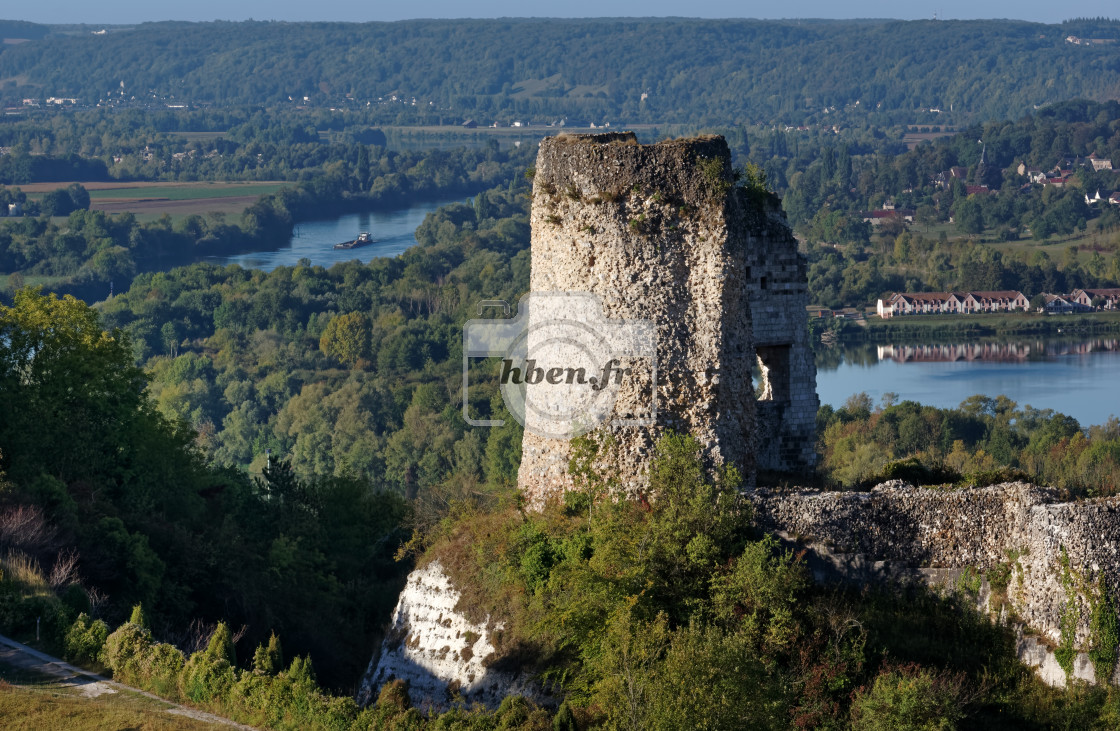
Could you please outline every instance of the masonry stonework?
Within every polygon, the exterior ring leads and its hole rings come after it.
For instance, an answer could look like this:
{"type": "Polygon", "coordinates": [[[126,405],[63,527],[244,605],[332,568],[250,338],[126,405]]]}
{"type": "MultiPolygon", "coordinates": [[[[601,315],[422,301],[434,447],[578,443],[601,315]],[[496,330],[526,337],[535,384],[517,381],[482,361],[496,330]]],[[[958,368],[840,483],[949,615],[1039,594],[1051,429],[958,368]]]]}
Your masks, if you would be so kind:
{"type": "MultiPolygon", "coordinates": [[[[700,441],[711,464],[732,463],[751,481],[758,470],[800,471],[813,466],[816,409],[815,373],[806,325],[806,266],[775,196],[733,186],[729,149],[721,136],[640,145],[631,133],[552,137],[541,142],[534,178],[532,205],[531,292],[590,292],[600,299],[604,317],[614,321],[648,319],[656,326],[656,389],[652,388],[653,373],[644,373],[636,386],[620,393],[614,408],[617,416],[650,418],[646,426],[603,424],[596,434],[610,437],[611,449],[604,459],[628,493],[642,492],[653,444],[665,429],[690,434],[700,441]],[[764,380],[756,390],[750,371],[757,361],[764,380]]],[[[568,470],[571,440],[538,435],[526,429],[518,485],[530,504],[538,506],[573,486],[568,470]]]]}
{"type": "MultiPolygon", "coordinates": [[[[1116,600],[1120,586],[1120,497],[1060,503],[1054,490],[1022,483],[956,490],[912,487],[896,481],[865,492],[824,493],[806,490],[782,493],[758,489],[751,496],[760,526],[813,549],[811,566],[817,580],[842,579],[861,583],[915,579],[935,584],[946,571],[951,577],[965,568],[985,572],[1007,563],[1012,571],[1006,599],[1012,614],[1024,627],[1042,636],[1042,644],[1020,637],[1019,656],[1030,664],[1043,667],[1039,674],[1050,682],[1064,684],[1064,674],[1054,672],[1045,645],[1059,644],[1061,615],[1071,596],[1061,581],[1067,569],[1075,587],[1072,596],[1078,607],[1076,643],[1083,651],[1090,643],[1090,604],[1097,585],[1116,600]]],[[[1083,656],[1075,668],[1075,676],[1092,681],[1092,667],[1083,656]]]]}

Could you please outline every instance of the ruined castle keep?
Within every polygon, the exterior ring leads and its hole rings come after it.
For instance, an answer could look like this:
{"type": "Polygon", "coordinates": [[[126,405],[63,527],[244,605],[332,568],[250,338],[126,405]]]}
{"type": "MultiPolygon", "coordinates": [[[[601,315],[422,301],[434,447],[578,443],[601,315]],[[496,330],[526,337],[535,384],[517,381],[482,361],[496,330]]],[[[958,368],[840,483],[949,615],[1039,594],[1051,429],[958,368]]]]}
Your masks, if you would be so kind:
{"type": "MultiPolygon", "coordinates": [[[[532,201],[531,294],[592,293],[609,324],[648,320],[656,334],[656,352],[618,359],[629,379],[619,387],[612,410],[595,434],[612,437],[608,461],[629,493],[642,490],[646,467],[657,436],[668,428],[699,439],[711,464],[732,463],[751,481],[758,471],[802,471],[814,463],[814,426],[818,402],[806,320],[807,289],[805,264],[775,195],[735,185],[728,147],[721,136],[640,144],[631,132],[553,137],[542,141],[535,171],[532,201]]],[[[564,436],[543,434],[527,425],[518,482],[523,493],[535,506],[573,486],[568,470],[572,442],[564,436]]],[[[585,321],[595,314],[562,308],[529,314],[530,331],[550,316],[585,321]]]]}
{"type": "MultiPolygon", "coordinates": [[[[484,357],[509,353],[501,367],[516,375],[509,409],[526,419],[518,487],[536,508],[575,484],[568,468],[576,434],[606,437],[600,472],[619,476],[624,491],[642,491],[654,442],[665,429],[694,435],[712,464],[734,463],[749,478],[761,471],[803,471],[814,463],[815,371],[808,342],[806,270],[776,196],[734,184],[726,142],[719,136],[639,146],[632,133],[557,137],[542,141],[534,181],[532,211],[531,292],[513,319],[488,321],[477,348],[484,357]],[[539,386],[568,397],[568,401],[535,403],[526,395],[539,386]],[[609,378],[610,388],[592,389],[609,378]]],[[[758,524],[803,554],[818,581],[914,581],[943,586],[983,578],[977,593],[982,606],[1018,632],[1017,653],[1048,682],[1062,686],[1071,677],[1120,683],[1120,670],[1095,667],[1088,651],[1096,646],[1091,615],[1105,595],[1115,598],[1120,587],[1120,497],[1063,504],[1054,491],[1022,484],[954,490],[913,487],[896,483],[861,492],[754,489],[749,495],[758,524]],[[1051,647],[1062,641],[1064,626],[1078,651],[1066,670],[1051,647]]],[[[501,666],[492,633],[502,628],[501,616],[474,624],[459,605],[461,596],[441,564],[435,560],[414,569],[400,598],[384,642],[374,654],[357,696],[367,704],[385,681],[407,679],[414,704],[445,708],[453,694],[494,707],[513,691],[547,702],[545,692],[515,664],[501,666]]]]}

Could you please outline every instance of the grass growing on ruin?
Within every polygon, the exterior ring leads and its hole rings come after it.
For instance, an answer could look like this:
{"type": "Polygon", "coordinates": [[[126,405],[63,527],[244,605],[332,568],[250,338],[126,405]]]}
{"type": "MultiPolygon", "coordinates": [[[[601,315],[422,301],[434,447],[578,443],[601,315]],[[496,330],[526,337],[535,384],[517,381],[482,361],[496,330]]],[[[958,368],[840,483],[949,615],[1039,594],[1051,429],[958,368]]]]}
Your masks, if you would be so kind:
{"type": "Polygon", "coordinates": [[[1094,666],[1095,675],[1098,682],[1105,683],[1110,681],[1116,667],[1120,645],[1120,617],[1118,617],[1115,602],[1099,577],[1094,584],[1090,601],[1090,646],[1088,654],[1094,666]]]}

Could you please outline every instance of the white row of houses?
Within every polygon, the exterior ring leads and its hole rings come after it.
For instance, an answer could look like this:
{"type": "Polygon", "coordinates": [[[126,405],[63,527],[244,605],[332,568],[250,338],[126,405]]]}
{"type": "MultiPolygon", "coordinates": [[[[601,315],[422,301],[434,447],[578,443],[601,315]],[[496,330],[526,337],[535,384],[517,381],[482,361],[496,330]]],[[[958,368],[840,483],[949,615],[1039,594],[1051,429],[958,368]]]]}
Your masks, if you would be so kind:
{"type": "MultiPolygon", "coordinates": [[[[877,301],[877,313],[883,318],[905,315],[926,314],[963,314],[987,312],[1029,311],[1031,302],[1020,291],[1002,291],[896,293],[877,301]]],[[[1120,288],[1086,288],[1074,290],[1070,295],[1044,294],[1045,301],[1041,310],[1049,313],[1090,311],[1099,307],[1111,310],[1120,308],[1120,288]]]]}
{"type": "Polygon", "coordinates": [[[1002,291],[936,292],[914,293],[896,293],[885,299],[879,299],[877,303],[877,312],[880,317],[887,318],[895,316],[921,314],[952,314],[1028,310],[1030,306],[1029,300],[1020,291],[1002,291]]]}

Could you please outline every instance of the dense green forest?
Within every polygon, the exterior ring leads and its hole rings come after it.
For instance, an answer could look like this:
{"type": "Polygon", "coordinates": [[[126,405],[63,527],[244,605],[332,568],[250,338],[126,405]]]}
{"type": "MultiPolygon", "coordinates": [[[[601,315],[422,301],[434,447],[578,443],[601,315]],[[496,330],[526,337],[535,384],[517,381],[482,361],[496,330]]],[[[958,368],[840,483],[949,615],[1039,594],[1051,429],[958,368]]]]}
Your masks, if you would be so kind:
{"type": "Polygon", "coordinates": [[[228,464],[259,464],[265,448],[290,456],[298,474],[382,474],[409,496],[446,480],[454,471],[477,480],[501,481],[511,476],[508,436],[502,429],[483,434],[448,416],[456,411],[450,391],[460,377],[462,323],[474,315],[479,299],[516,300],[528,287],[528,223],[523,189],[513,192],[495,190],[476,195],[473,206],[455,203],[430,216],[416,233],[421,245],[394,259],[336,265],[329,270],[310,266],[280,267],[269,273],[203,264],[137,277],[131,289],[100,307],[106,324],[129,332],[136,354],[153,375],[152,399],[166,415],[193,423],[216,459],[228,464]]]}
{"type": "Polygon", "coordinates": [[[510,122],[517,117],[623,123],[834,122],[849,119],[939,123],[1017,116],[1033,107],[1073,97],[1104,99],[1116,96],[1117,55],[1108,47],[1067,44],[1066,36],[1120,38],[1120,25],[1107,19],[1050,25],[1013,21],[774,21],[661,19],[608,20],[502,19],[351,24],[258,22],[148,23],[99,35],[57,35],[4,48],[0,55],[0,93],[11,104],[26,98],[77,97],[87,105],[104,102],[151,104],[309,104],[321,107],[367,106],[379,123],[458,123],[467,118],[510,122]]]}
{"type": "Polygon", "coordinates": [[[185,423],[165,419],[154,406],[126,336],[102,331],[97,315],[80,301],[40,295],[29,289],[19,293],[12,307],[0,307],[0,468],[0,623],[9,634],[32,632],[38,621],[48,642],[59,642],[79,611],[116,622],[128,616],[129,604],[142,603],[156,631],[188,648],[205,639],[217,618],[244,628],[249,642],[265,641],[273,629],[298,653],[311,653],[326,682],[345,686],[355,680],[403,581],[403,567],[392,560],[410,509],[398,493],[359,475],[298,479],[280,459],[257,480],[240,471],[215,467],[195,445],[196,435],[185,423]]]}

